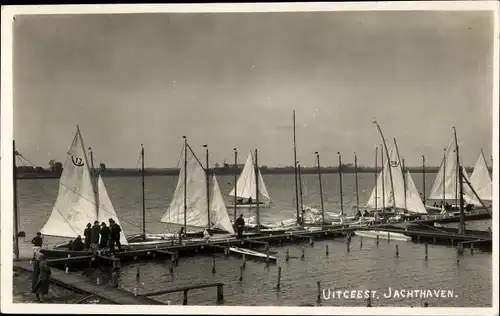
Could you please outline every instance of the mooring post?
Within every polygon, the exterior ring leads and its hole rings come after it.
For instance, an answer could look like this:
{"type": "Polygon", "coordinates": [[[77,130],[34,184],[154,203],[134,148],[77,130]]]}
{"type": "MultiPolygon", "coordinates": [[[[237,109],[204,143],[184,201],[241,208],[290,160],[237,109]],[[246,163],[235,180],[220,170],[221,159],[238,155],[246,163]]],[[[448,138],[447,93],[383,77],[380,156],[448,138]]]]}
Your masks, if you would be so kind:
{"type": "Polygon", "coordinates": [[[226,257],[229,256],[229,249],[228,248],[224,248],[224,254],[226,257]]]}
{"type": "Polygon", "coordinates": [[[425,261],[429,260],[428,259],[428,245],[426,241],[425,243],[425,261]]]}
{"type": "Polygon", "coordinates": [[[346,245],[347,249],[346,247],[348,254],[350,251],[350,243],[349,239],[345,240],[347,241],[346,245]]]}
{"type": "Polygon", "coordinates": [[[240,272],[239,281],[241,282],[243,279],[243,267],[244,266],[240,265],[240,272]]]}
{"type": "Polygon", "coordinates": [[[179,252],[175,252],[175,265],[178,266],[179,264],[179,252]]]}
{"type": "Polygon", "coordinates": [[[188,302],[188,290],[184,290],[183,293],[183,305],[188,305],[187,300],[188,302]]]}
{"type": "Polygon", "coordinates": [[[458,265],[459,263],[460,250],[459,245],[461,244],[457,245],[456,254],[456,259],[458,265]]]}
{"type": "Polygon", "coordinates": [[[387,235],[388,239],[388,243],[390,243],[390,232],[388,232],[387,235]]]}
{"type": "Polygon", "coordinates": [[[173,269],[175,262],[174,264],[174,260],[170,260],[169,265],[169,272],[172,274],[174,271],[174,267],[173,269]]]}
{"type": "Polygon", "coordinates": [[[399,257],[399,247],[397,244],[395,248],[396,248],[396,257],[399,257]]]}
{"type": "Polygon", "coordinates": [[[302,247],[302,251],[301,258],[303,261],[305,258],[305,249],[306,248],[302,247]]]}
{"type": "Polygon", "coordinates": [[[363,244],[363,238],[364,237],[360,236],[360,248],[362,248],[363,244]]]}
{"type": "Polygon", "coordinates": [[[212,271],[211,269],[212,274],[215,274],[216,273],[215,262],[215,257],[213,257],[212,264],[212,271]]]}
{"type": "Polygon", "coordinates": [[[471,255],[473,255],[474,249],[474,243],[471,243],[470,246],[470,251],[471,255]]]}
{"type": "Polygon", "coordinates": [[[314,244],[313,237],[310,237],[309,239],[309,243],[312,247],[314,244]]]}
{"type": "Polygon", "coordinates": [[[319,304],[321,301],[321,288],[320,281],[317,281],[317,303],[319,304]]]}
{"type": "Polygon", "coordinates": [[[376,238],[376,244],[378,247],[379,243],[379,235],[377,235],[376,238]]]}
{"type": "Polygon", "coordinates": [[[218,303],[222,303],[224,299],[223,288],[223,284],[218,284],[217,287],[217,301],[218,303]]]}
{"type": "Polygon", "coordinates": [[[112,272],[111,279],[112,287],[114,288],[118,288],[118,281],[117,272],[112,272]]]}
{"type": "Polygon", "coordinates": [[[115,270],[119,270],[121,266],[120,264],[120,260],[119,258],[115,258],[113,261],[113,269],[115,270]]]}
{"type": "Polygon", "coordinates": [[[289,248],[287,248],[286,251],[285,259],[287,263],[289,260],[289,248]]]}
{"type": "Polygon", "coordinates": [[[325,247],[326,256],[328,256],[329,252],[328,248],[328,244],[326,244],[325,247]]]}
{"type": "Polygon", "coordinates": [[[243,263],[242,264],[245,269],[246,267],[247,258],[246,260],[246,254],[243,254],[243,263]]]}
{"type": "Polygon", "coordinates": [[[280,289],[280,285],[281,273],[281,267],[278,267],[278,271],[277,282],[277,289],[280,289]]]}

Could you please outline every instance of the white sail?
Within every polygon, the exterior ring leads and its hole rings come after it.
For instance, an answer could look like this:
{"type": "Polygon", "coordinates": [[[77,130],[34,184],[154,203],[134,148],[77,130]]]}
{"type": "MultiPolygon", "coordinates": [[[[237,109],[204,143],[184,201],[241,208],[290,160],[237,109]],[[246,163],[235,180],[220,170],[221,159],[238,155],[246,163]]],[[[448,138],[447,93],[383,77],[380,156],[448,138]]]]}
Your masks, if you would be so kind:
{"type": "Polygon", "coordinates": [[[481,152],[479,157],[476,163],[472,174],[470,178],[470,181],[474,189],[482,200],[492,201],[492,182],[483,152],[481,152]]]}
{"type": "Polygon", "coordinates": [[[407,171],[406,178],[406,209],[410,212],[422,214],[426,214],[427,211],[421,199],[417,189],[409,171],[407,171]]]}
{"type": "MultiPolygon", "coordinates": [[[[377,182],[366,204],[366,207],[381,210],[384,206],[387,207],[391,206],[390,202],[392,199],[391,186],[389,168],[389,160],[385,158],[382,169],[377,178],[377,182]]],[[[393,151],[391,148],[391,154],[393,151]]]]}
{"type": "Polygon", "coordinates": [[[401,162],[398,156],[397,150],[393,147],[389,152],[389,159],[386,164],[387,168],[391,168],[389,172],[385,175],[385,179],[387,183],[385,186],[386,190],[389,191],[389,197],[388,206],[400,209],[406,209],[405,190],[406,185],[404,180],[401,162]],[[392,175],[392,181],[390,180],[392,175]]]}
{"type": "MultiPolygon", "coordinates": [[[[252,198],[255,202],[256,198],[256,179],[255,168],[253,160],[252,153],[250,152],[247,158],[245,165],[241,174],[237,182],[237,189],[236,196],[240,198],[252,198]]],[[[260,170],[258,170],[259,186],[259,191],[260,195],[259,198],[264,198],[268,200],[271,200],[262,176],[260,170]]],[[[235,193],[234,187],[229,195],[234,197],[235,193]]]]}
{"type": "Polygon", "coordinates": [[[215,175],[213,175],[213,184],[212,195],[210,203],[211,217],[211,221],[213,225],[212,228],[219,228],[228,232],[234,235],[234,229],[229,218],[224,199],[219,187],[219,185],[215,175]]]}
{"type": "Polygon", "coordinates": [[[184,154],[187,150],[186,163],[187,167],[186,169],[183,162],[180,170],[176,189],[169,207],[163,216],[160,221],[166,223],[170,223],[184,225],[184,186],[185,182],[184,178],[186,173],[186,226],[203,227],[208,227],[208,221],[207,206],[206,177],[205,172],[194,154],[189,147],[183,151],[181,161],[184,162],[184,154]]]}
{"type": "Polygon", "coordinates": [[[59,183],[58,195],[50,217],[41,230],[41,234],[52,236],[74,238],[79,235],[83,236],[87,223],[92,223],[97,219],[95,197],[85,149],[82,137],[78,128],[70,148],[66,156],[63,169],[59,183]]]}
{"type": "Polygon", "coordinates": [[[120,238],[120,243],[123,245],[128,245],[128,242],[122,225],[121,225],[117,215],[107,191],[105,185],[101,176],[99,174],[98,181],[98,185],[99,205],[98,214],[97,218],[100,223],[105,222],[108,226],[110,218],[114,220],[116,224],[120,225],[121,229],[120,238]]]}

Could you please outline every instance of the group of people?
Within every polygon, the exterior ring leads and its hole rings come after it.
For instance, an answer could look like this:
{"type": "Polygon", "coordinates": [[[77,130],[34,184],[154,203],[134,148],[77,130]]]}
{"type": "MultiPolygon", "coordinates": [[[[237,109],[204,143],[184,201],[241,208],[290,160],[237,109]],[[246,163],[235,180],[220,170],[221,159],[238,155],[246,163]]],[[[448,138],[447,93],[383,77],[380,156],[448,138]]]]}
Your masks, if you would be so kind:
{"type": "Polygon", "coordinates": [[[358,219],[362,217],[370,217],[370,214],[366,209],[363,214],[362,214],[360,210],[359,209],[355,215],[355,218],[358,219]]]}
{"type": "Polygon", "coordinates": [[[120,237],[121,229],[120,225],[115,222],[111,217],[109,220],[109,227],[104,221],[99,225],[99,221],[95,221],[93,226],[89,223],[84,231],[84,235],[85,239],[83,243],[80,235],[72,242],[71,248],[73,250],[96,249],[103,249],[108,248],[112,254],[115,250],[115,245],[120,251],[121,249],[120,237]]]}

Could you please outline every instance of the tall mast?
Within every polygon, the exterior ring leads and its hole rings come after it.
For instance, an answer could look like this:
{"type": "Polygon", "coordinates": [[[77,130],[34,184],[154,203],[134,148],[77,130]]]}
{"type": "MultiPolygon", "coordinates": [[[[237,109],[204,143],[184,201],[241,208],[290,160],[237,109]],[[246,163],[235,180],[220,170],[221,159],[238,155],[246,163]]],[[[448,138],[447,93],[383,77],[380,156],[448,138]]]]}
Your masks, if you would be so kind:
{"type": "Polygon", "coordinates": [[[378,144],[377,147],[375,149],[375,212],[378,208],[378,169],[378,144]]]}
{"type": "Polygon", "coordinates": [[[319,180],[320,192],[321,211],[322,219],[322,225],[324,225],[324,210],[323,197],[322,182],[321,175],[320,162],[319,153],[317,152],[315,152],[315,154],[317,158],[317,167],[319,180]]]}
{"type": "Polygon", "coordinates": [[[460,214],[460,220],[459,233],[461,234],[465,234],[465,223],[464,208],[463,189],[463,167],[459,165],[458,169],[459,173],[458,176],[459,180],[460,194],[460,202],[459,206],[460,214]]]}
{"type": "Polygon", "coordinates": [[[355,181],[356,199],[356,209],[358,213],[359,211],[359,194],[358,179],[357,162],[357,156],[355,152],[354,155],[354,159],[355,177],[355,181]]]}
{"type": "Polygon", "coordinates": [[[186,234],[187,230],[187,137],[183,135],[184,141],[184,231],[186,234]]]}
{"type": "MultiPolygon", "coordinates": [[[[386,156],[387,154],[387,159],[391,159],[389,157],[389,153],[385,139],[385,138],[379,125],[377,121],[375,119],[374,123],[375,123],[377,127],[383,142],[383,147],[384,145],[386,156]]],[[[395,200],[394,188],[392,172],[391,168],[389,168],[389,173],[391,185],[392,197],[393,203],[395,206],[396,201],[395,200]]]]}
{"type": "Polygon", "coordinates": [[[425,207],[426,199],[426,189],[425,172],[425,157],[426,156],[422,155],[422,183],[423,197],[423,201],[425,207]]]}
{"type": "Polygon", "coordinates": [[[383,146],[381,143],[380,147],[381,165],[382,183],[382,212],[385,213],[386,204],[385,203],[385,172],[384,155],[383,146]]]}
{"type": "Polygon", "coordinates": [[[98,190],[97,186],[97,180],[96,171],[94,165],[94,161],[93,152],[91,147],[88,147],[90,158],[90,159],[92,174],[93,182],[92,180],[94,192],[96,203],[96,208],[97,218],[99,218],[99,214],[100,206],[98,190]]]}
{"type": "Polygon", "coordinates": [[[209,230],[211,226],[210,211],[210,201],[209,182],[209,158],[208,145],[206,144],[202,146],[205,148],[206,148],[206,166],[205,170],[206,178],[206,186],[207,204],[208,228],[209,230]]]}
{"type": "Polygon", "coordinates": [[[297,162],[296,141],[296,136],[295,115],[295,109],[293,112],[293,141],[294,161],[294,172],[295,190],[296,210],[296,218],[299,219],[299,204],[298,183],[297,162]]]}
{"type": "Polygon", "coordinates": [[[258,157],[258,151],[259,150],[255,149],[255,164],[254,169],[256,181],[256,220],[258,229],[259,229],[260,223],[259,202],[260,204],[259,193],[259,184],[260,180],[259,176],[258,157]]]}
{"type": "Polygon", "coordinates": [[[344,215],[343,206],[343,192],[342,173],[342,166],[341,153],[339,152],[338,151],[339,169],[339,177],[340,195],[340,199],[341,215],[344,215]]]}
{"type": "Polygon", "coordinates": [[[145,158],[145,153],[143,144],[141,144],[141,168],[142,188],[142,234],[145,241],[146,239],[146,229],[145,218],[146,214],[145,209],[146,211],[145,200],[145,161],[144,156],[145,158]]]}
{"type": "Polygon", "coordinates": [[[236,221],[237,215],[237,169],[238,171],[237,164],[237,150],[238,149],[234,148],[234,171],[234,188],[235,192],[234,197],[234,216],[233,223],[237,222],[236,221]]]}
{"type": "Polygon", "coordinates": [[[17,154],[15,143],[15,140],[13,140],[13,194],[14,228],[14,249],[15,257],[16,261],[19,260],[19,242],[18,238],[19,228],[18,201],[17,188],[17,168],[16,164],[17,154]]]}
{"type": "MultiPolygon", "coordinates": [[[[404,203],[405,207],[405,211],[407,211],[406,206],[406,181],[404,160],[400,158],[399,149],[396,140],[396,138],[394,138],[394,143],[395,147],[399,165],[402,173],[403,178],[404,194],[404,199],[405,197],[404,203]]],[[[394,207],[396,207],[396,203],[397,202],[393,201],[394,207]]],[[[393,197],[395,195],[394,191],[393,193],[393,197]]]]}
{"type": "MultiPolygon", "coordinates": [[[[458,180],[459,182],[460,164],[461,166],[459,155],[459,148],[457,138],[456,128],[453,125],[453,127],[455,146],[456,159],[457,163],[456,169],[455,186],[455,205],[459,204],[458,203],[458,184],[459,186],[458,180]]],[[[463,195],[460,195],[460,199],[463,199],[463,195]]],[[[462,173],[463,175],[463,171],[462,169],[462,173]]]]}
{"type": "Polygon", "coordinates": [[[301,175],[301,167],[298,161],[297,163],[298,169],[299,191],[300,189],[300,208],[302,215],[301,213],[302,219],[302,225],[304,220],[303,215],[304,211],[302,210],[304,209],[303,202],[303,191],[301,175]]]}
{"type": "Polygon", "coordinates": [[[443,173],[442,177],[443,177],[442,181],[443,189],[443,199],[442,204],[443,202],[443,208],[445,203],[446,197],[446,185],[445,187],[446,181],[446,162],[447,154],[447,150],[445,147],[444,151],[443,164],[443,173]]]}

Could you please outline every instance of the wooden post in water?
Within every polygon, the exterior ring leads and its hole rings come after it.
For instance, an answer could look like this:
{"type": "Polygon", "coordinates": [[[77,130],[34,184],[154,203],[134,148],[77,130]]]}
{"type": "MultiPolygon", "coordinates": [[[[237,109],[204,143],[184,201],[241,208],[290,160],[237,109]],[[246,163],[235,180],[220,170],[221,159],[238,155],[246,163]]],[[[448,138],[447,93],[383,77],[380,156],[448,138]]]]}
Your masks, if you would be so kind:
{"type": "Polygon", "coordinates": [[[317,303],[319,304],[321,301],[321,286],[320,281],[317,281],[317,303]]]}
{"type": "Polygon", "coordinates": [[[328,244],[325,245],[326,256],[328,256],[329,253],[328,248],[328,244]]]}
{"type": "Polygon", "coordinates": [[[313,237],[310,237],[309,239],[309,243],[312,247],[314,244],[314,242],[313,237]]]}
{"type": "Polygon", "coordinates": [[[246,261],[246,256],[247,255],[243,254],[243,263],[242,264],[244,268],[246,268],[246,264],[247,260],[246,261]]]}
{"type": "Polygon", "coordinates": [[[346,243],[347,251],[349,254],[350,250],[350,242],[349,238],[346,238],[346,243]]]}
{"type": "Polygon", "coordinates": [[[138,264],[136,271],[136,281],[139,285],[140,281],[140,267],[138,264]]]}
{"type": "Polygon", "coordinates": [[[360,236],[360,250],[362,248],[363,244],[363,238],[364,237],[360,236]]]}
{"type": "Polygon", "coordinates": [[[214,274],[216,273],[215,262],[215,257],[214,255],[212,262],[212,271],[211,269],[213,275],[214,274]]]}
{"type": "Polygon", "coordinates": [[[429,260],[428,259],[428,245],[426,241],[425,243],[425,261],[429,260]]]}
{"type": "Polygon", "coordinates": [[[471,243],[470,246],[470,252],[472,256],[474,252],[474,243],[471,243]]]}
{"type": "Polygon", "coordinates": [[[118,281],[117,272],[112,272],[111,281],[113,289],[114,288],[118,288],[118,281]]]}
{"type": "Polygon", "coordinates": [[[243,279],[243,267],[244,266],[240,265],[240,270],[239,281],[241,282],[243,279]]]}
{"type": "Polygon", "coordinates": [[[341,154],[342,153],[338,152],[339,168],[338,166],[339,178],[340,196],[340,200],[341,216],[345,215],[344,214],[343,207],[343,192],[342,173],[342,163],[341,154]]]}
{"type": "Polygon", "coordinates": [[[396,247],[396,257],[399,257],[399,247],[396,243],[395,249],[396,247]]]}
{"type": "Polygon", "coordinates": [[[305,249],[306,248],[302,247],[302,251],[301,258],[303,261],[305,258],[305,249]]]}
{"type": "Polygon", "coordinates": [[[287,263],[289,260],[289,248],[287,248],[286,251],[285,259],[287,263]]]}
{"type": "Polygon", "coordinates": [[[218,284],[217,287],[217,303],[222,303],[224,299],[223,288],[223,284],[218,284]]]}
{"type": "Polygon", "coordinates": [[[460,244],[457,245],[456,254],[456,260],[457,264],[459,264],[460,248],[460,244]]]}
{"type": "Polygon", "coordinates": [[[277,282],[277,288],[279,291],[280,287],[281,271],[281,267],[278,267],[278,271],[277,282]]]}
{"type": "Polygon", "coordinates": [[[317,158],[317,166],[319,181],[320,194],[321,210],[322,220],[322,224],[323,226],[325,222],[324,219],[324,213],[323,194],[322,186],[321,175],[320,158],[318,152],[315,152],[315,154],[317,158]]]}
{"type": "Polygon", "coordinates": [[[390,243],[390,232],[387,233],[388,239],[388,243],[390,243]]]}
{"type": "Polygon", "coordinates": [[[188,305],[188,290],[184,290],[183,293],[183,305],[188,305]]]}

